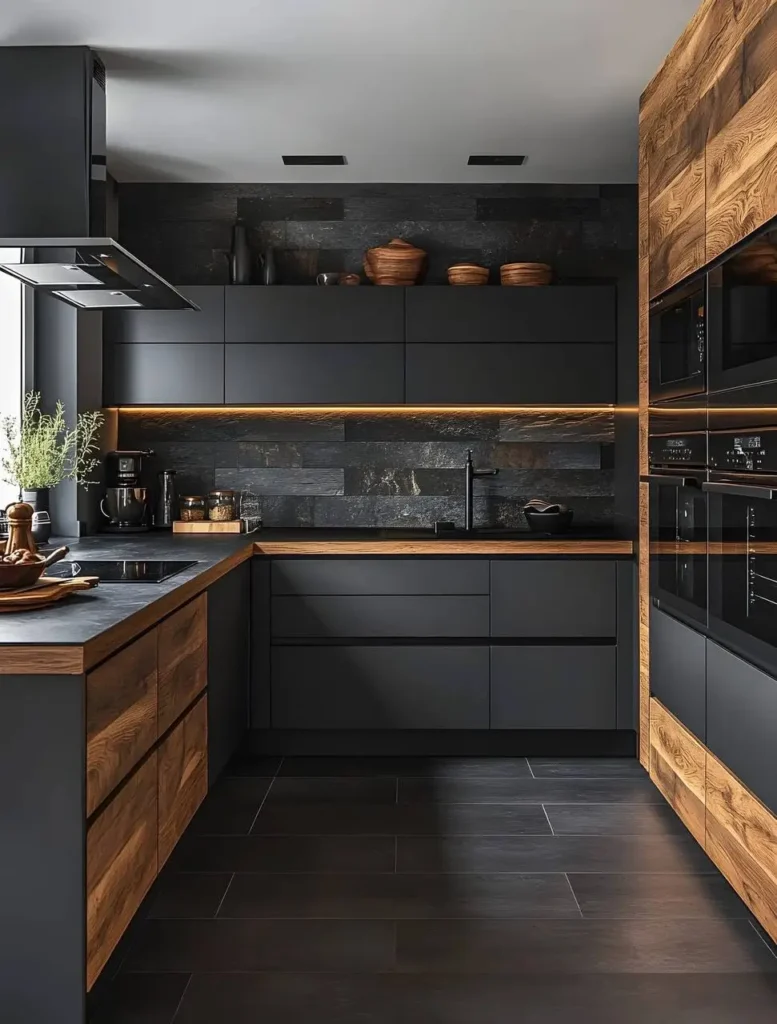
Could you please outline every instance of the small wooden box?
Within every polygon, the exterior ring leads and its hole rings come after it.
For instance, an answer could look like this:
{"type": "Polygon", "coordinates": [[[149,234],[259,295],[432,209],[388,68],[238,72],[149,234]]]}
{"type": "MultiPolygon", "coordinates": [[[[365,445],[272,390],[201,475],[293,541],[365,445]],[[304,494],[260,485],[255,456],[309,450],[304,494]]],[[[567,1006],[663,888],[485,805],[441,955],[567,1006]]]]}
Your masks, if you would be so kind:
{"type": "Polygon", "coordinates": [[[173,533],[190,534],[238,534],[244,532],[245,520],[213,521],[204,520],[191,522],[173,521],[173,533]]]}

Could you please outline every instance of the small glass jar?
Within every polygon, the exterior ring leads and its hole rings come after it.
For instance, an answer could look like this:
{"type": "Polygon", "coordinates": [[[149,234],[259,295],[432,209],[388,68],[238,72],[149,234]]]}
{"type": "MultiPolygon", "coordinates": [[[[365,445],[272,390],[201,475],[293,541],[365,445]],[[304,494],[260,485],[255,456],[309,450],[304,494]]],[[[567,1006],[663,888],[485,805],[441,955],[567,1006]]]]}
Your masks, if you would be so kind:
{"type": "Polygon", "coordinates": [[[183,522],[200,522],[205,520],[207,516],[207,505],[204,497],[197,495],[181,496],[179,507],[179,519],[183,522]]]}
{"type": "Polygon", "coordinates": [[[211,521],[230,521],[236,519],[236,507],[235,492],[232,490],[220,490],[210,492],[208,496],[208,516],[211,521]]]}

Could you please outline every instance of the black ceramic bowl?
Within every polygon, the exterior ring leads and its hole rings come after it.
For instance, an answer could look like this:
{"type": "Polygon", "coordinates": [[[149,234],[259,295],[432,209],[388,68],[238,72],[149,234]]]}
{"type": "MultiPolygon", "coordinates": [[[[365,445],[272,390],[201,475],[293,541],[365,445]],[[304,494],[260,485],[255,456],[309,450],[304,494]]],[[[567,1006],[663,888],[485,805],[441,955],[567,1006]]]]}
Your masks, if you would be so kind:
{"type": "Polygon", "coordinates": [[[568,530],[573,518],[573,511],[569,509],[565,511],[553,512],[540,512],[527,509],[524,514],[530,530],[539,533],[562,533],[568,530]]]}

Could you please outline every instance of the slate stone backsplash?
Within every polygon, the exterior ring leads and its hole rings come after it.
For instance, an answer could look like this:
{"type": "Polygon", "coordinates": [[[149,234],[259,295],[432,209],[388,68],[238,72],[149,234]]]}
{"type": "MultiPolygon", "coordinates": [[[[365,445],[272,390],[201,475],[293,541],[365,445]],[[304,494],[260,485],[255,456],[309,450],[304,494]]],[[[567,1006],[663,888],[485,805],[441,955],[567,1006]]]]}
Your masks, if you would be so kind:
{"type": "Polygon", "coordinates": [[[119,421],[120,448],[153,448],[157,453],[155,469],[177,468],[179,493],[205,493],[215,487],[249,490],[260,495],[265,525],[278,527],[341,526],[391,527],[432,525],[437,519],[463,523],[464,465],[467,448],[472,448],[475,465],[500,469],[498,477],[478,479],[475,484],[475,524],[526,528],[520,509],[531,496],[561,501],[575,508],[575,525],[614,525],[614,418],[613,413],[559,412],[505,416],[462,413],[335,413],[310,410],[278,413],[207,410],[143,411],[121,410],[119,421]]]}

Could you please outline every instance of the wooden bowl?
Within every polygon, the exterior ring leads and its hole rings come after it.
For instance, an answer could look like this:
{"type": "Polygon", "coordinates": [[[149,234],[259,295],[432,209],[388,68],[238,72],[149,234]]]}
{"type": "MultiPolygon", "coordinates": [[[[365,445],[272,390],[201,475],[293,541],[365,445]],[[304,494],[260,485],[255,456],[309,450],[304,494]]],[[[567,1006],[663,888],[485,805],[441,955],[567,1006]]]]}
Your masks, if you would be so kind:
{"type": "Polygon", "coordinates": [[[511,263],[500,266],[500,280],[502,285],[511,286],[542,286],[550,284],[552,269],[549,265],[542,263],[511,263]]]}
{"type": "Polygon", "coordinates": [[[46,557],[35,555],[35,561],[24,563],[12,563],[0,562],[0,590],[10,590],[31,587],[36,583],[47,567],[64,557],[68,552],[68,548],[64,547],[55,551],[46,557]]]}
{"type": "Polygon", "coordinates": [[[415,285],[422,274],[427,256],[426,252],[400,239],[394,239],[385,246],[375,247],[367,250],[364,261],[365,272],[370,281],[377,285],[406,286],[415,285]]]}
{"type": "Polygon", "coordinates": [[[449,284],[459,286],[481,286],[488,284],[489,272],[488,268],[475,264],[457,264],[448,268],[447,275],[449,284]]]}

